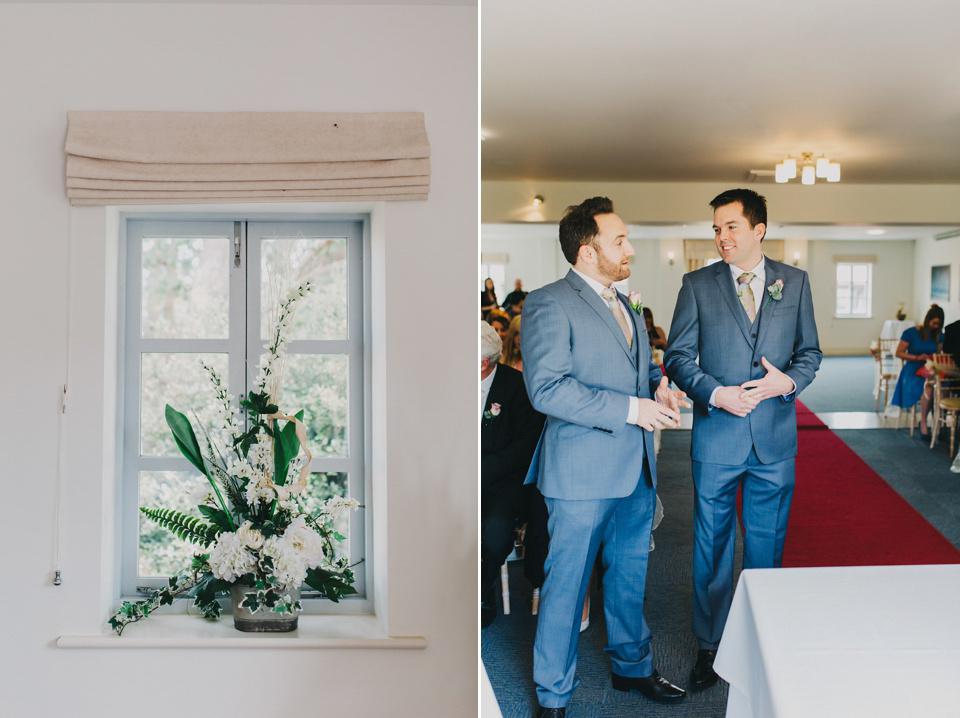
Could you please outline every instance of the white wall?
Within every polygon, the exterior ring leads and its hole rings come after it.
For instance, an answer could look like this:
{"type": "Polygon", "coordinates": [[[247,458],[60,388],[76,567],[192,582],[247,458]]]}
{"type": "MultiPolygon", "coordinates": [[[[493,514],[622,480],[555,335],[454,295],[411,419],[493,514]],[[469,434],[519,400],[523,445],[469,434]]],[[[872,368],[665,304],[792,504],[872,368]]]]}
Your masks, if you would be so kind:
{"type": "Polygon", "coordinates": [[[476,325],[462,320],[476,312],[477,82],[476,7],[147,4],[0,4],[0,8],[0,77],[5,111],[0,114],[3,277],[0,283],[1,373],[4,383],[0,430],[5,492],[3,529],[3,647],[0,656],[0,714],[7,716],[158,716],[200,705],[270,717],[308,710],[333,715],[474,715],[477,682],[476,571],[476,325]],[[102,441],[111,392],[109,297],[115,292],[102,210],[71,209],[65,196],[63,147],[67,111],[115,109],[201,111],[423,111],[432,148],[432,190],[428,202],[390,203],[378,213],[383,232],[374,247],[375,376],[382,391],[374,423],[384,440],[376,447],[377,529],[382,546],[380,606],[390,634],[425,636],[425,650],[230,650],[208,649],[70,650],[54,647],[58,636],[98,631],[110,605],[112,465],[102,441]],[[445,301],[432,307],[432,319],[446,331],[429,364],[423,361],[421,337],[412,333],[401,298],[426,268],[445,301]],[[58,394],[65,379],[68,319],[72,319],[70,408],[64,427],[62,546],[63,586],[52,587],[58,394]],[[469,228],[458,241],[450,241],[450,227],[469,228]]]}
{"type": "MultiPolygon", "coordinates": [[[[931,238],[927,238],[917,242],[914,281],[914,304],[920,309],[917,314],[924,313],[931,303],[930,293],[931,283],[930,271],[932,266],[950,265],[950,299],[946,303],[941,300],[937,302],[944,309],[946,325],[960,319],[960,238],[938,241],[931,238]]],[[[922,321],[923,316],[919,316],[917,321],[922,321]]]]}

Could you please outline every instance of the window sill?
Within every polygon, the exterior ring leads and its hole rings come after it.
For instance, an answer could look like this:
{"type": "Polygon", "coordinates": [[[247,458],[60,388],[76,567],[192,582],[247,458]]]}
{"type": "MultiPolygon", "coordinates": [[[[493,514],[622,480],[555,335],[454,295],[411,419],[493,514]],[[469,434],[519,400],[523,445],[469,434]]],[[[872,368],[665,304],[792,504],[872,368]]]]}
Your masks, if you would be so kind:
{"type": "Polygon", "coordinates": [[[277,634],[244,633],[235,629],[229,614],[217,622],[209,622],[195,616],[175,615],[152,616],[149,620],[129,625],[124,630],[125,636],[118,636],[111,631],[95,635],[65,635],[58,638],[55,644],[61,648],[107,648],[112,649],[135,648],[192,648],[344,649],[422,649],[426,647],[426,639],[421,636],[389,636],[384,632],[380,623],[374,616],[325,616],[301,614],[297,630],[289,633],[277,634]]]}

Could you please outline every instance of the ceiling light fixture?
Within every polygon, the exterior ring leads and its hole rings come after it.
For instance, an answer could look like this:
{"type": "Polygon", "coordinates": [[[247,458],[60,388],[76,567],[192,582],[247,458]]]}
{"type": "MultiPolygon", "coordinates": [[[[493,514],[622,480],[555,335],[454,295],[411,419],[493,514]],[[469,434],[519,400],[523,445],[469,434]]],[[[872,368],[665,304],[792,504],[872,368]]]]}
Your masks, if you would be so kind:
{"type": "Polygon", "coordinates": [[[813,185],[817,178],[824,179],[828,182],[839,182],[841,169],[839,163],[830,159],[823,155],[815,159],[812,152],[803,152],[799,161],[795,158],[789,157],[777,165],[775,169],[775,182],[780,183],[785,183],[797,177],[799,164],[801,183],[805,185],[813,185]]]}
{"type": "Polygon", "coordinates": [[[545,202],[544,197],[540,195],[536,195],[532,201],[532,206],[537,207],[541,206],[545,202]]]}

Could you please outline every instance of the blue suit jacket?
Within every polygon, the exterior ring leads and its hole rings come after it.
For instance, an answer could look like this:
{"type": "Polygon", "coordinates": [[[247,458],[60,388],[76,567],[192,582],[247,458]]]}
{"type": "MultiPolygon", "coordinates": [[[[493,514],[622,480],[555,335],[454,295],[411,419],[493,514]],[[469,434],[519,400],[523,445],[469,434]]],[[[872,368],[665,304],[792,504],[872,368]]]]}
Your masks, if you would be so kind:
{"type": "MultiPolygon", "coordinates": [[[[562,499],[605,499],[626,497],[634,491],[642,474],[644,460],[654,456],[652,433],[626,423],[630,395],[650,399],[662,376],[659,367],[652,363],[649,342],[645,327],[622,294],[617,294],[627,313],[634,318],[635,333],[632,350],[607,304],[572,270],[564,278],[530,293],[525,300],[521,330],[524,381],[533,407],[547,417],[526,481],[536,481],[543,496],[562,499]]],[[[655,460],[649,459],[649,474],[655,487],[656,477],[655,460]]]]}
{"type": "Polygon", "coordinates": [[[685,275],[678,298],[664,361],[667,374],[694,402],[692,456],[695,461],[729,465],[744,464],[753,446],[761,463],[772,463],[796,456],[797,438],[794,399],[813,379],[822,359],[815,322],[811,290],[806,272],[785,264],[766,259],[766,287],[783,280],[782,299],[774,300],[764,290],[756,320],[752,325],[738,298],[729,266],[720,262],[685,275]],[[766,375],[761,356],[786,374],[796,383],[796,392],[788,398],[773,398],[763,401],[746,417],[742,418],[708,405],[711,394],[716,387],[737,385],[766,375]]]}

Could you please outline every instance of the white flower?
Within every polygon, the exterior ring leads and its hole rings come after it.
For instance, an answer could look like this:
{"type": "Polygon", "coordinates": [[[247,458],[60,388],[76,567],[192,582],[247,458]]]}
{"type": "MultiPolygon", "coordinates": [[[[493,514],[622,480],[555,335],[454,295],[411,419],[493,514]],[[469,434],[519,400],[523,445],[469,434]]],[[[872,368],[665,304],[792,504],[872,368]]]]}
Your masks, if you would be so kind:
{"type": "Polygon", "coordinates": [[[357,510],[360,505],[356,499],[343,497],[332,497],[324,502],[319,509],[322,514],[335,515],[339,513],[344,509],[350,509],[357,510]]]}
{"type": "Polygon", "coordinates": [[[254,550],[260,549],[264,544],[264,538],[262,533],[257,529],[253,528],[251,521],[247,521],[238,529],[237,534],[240,541],[247,547],[254,550]]]}
{"type": "Polygon", "coordinates": [[[234,532],[225,532],[218,537],[210,552],[209,563],[215,577],[232,583],[245,574],[252,573],[256,567],[256,558],[246,547],[238,534],[234,532]]]}
{"type": "Polygon", "coordinates": [[[216,498],[209,485],[204,485],[199,487],[190,494],[190,503],[196,506],[206,505],[211,506],[217,506],[216,498]]]}

